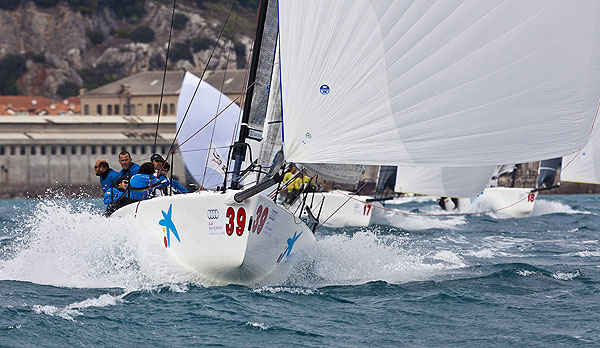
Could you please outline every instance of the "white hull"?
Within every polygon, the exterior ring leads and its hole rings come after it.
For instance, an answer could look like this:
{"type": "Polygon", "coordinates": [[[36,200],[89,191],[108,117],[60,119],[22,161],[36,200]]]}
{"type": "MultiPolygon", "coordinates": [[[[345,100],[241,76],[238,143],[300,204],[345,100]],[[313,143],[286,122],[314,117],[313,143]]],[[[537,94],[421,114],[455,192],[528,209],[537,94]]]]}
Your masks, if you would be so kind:
{"type": "Polygon", "coordinates": [[[313,233],[306,224],[302,223],[284,208],[260,194],[246,200],[240,204],[232,204],[235,191],[225,193],[204,191],[190,194],[160,197],[128,205],[115,212],[114,216],[132,218],[140,227],[147,231],[147,237],[166,248],[171,255],[183,265],[196,273],[209,282],[223,284],[231,283],[246,284],[254,282],[267,276],[293,253],[314,241],[313,233]],[[173,222],[177,235],[163,225],[173,222]]]}
{"type": "Polygon", "coordinates": [[[531,192],[532,188],[518,188],[496,187],[492,188],[486,188],[483,193],[473,198],[459,198],[459,212],[494,211],[502,215],[513,217],[523,217],[529,215],[533,210],[538,192],[531,192]]]}
{"type": "MultiPolygon", "coordinates": [[[[372,196],[366,196],[354,195],[350,192],[344,191],[333,191],[329,192],[322,192],[314,193],[314,200],[312,192],[308,194],[305,204],[309,206],[316,218],[321,208],[319,223],[325,222],[324,226],[337,228],[342,227],[365,227],[371,224],[374,211],[382,206],[380,202],[364,203],[368,199],[372,199],[372,196]]],[[[295,216],[298,216],[299,210],[299,206],[302,205],[302,196],[288,209],[292,212],[297,212],[295,216]]]]}

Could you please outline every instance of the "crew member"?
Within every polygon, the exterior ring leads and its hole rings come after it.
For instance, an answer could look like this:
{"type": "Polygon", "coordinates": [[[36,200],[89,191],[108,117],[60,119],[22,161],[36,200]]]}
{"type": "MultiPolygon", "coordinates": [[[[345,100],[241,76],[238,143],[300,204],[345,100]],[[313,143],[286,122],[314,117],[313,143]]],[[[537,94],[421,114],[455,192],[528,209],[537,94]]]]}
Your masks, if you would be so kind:
{"type": "Polygon", "coordinates": [[[128,185],[128,177],[119,177],[116,183],[115,187],[109,188],[104,194],[104,203],[107,207],[111,204],[121,199],[125,192],[128,185]]]}
{"type": "Polygon", "coordinates": [[[108,163],[105,159],[101,158],[96,161],[94,167],[95,172],[97,176],[99,176],[100,183],[102,187],[103,192],[107,192],[110,188],[114,187],[116,183],[118,178],[120,177],[119,173],[115,171],[110,168],[108,163]]]}
{"type": "Polygon", "coordinates": [[[172,187],[172,193],[177,194],[183,194],[188,193],[188,190],[181,185],[177,180],[168,178],[168,174],[170,167],[169,163],[165,162],[160,169],[158,173],[157,178],[161,181],[166,180],[168,184],[161,190],[156,190],[155,195],[157,196],[166,195],[170,195],[172,187]]]}
{"type": "Polygon", "coordinates": [[[164,188],[168,183],[166,179],[159,180],[153,175],[154,171],[154,166],[151,162],[147,162],[140,166],[139,173],[133,176],[129,181],[129,197],[135,200],[143,200],[152,198],[154,195],[154,190],[164,188]]]}
{"type": "Polygon", "coordinates": [[[128,178],[129,182],[134,175],[138,174],[140,167],[139,165],[133,162],[131,156],[129,152],[124,149],[119,155],[119,162],[122,168],[119,174],[128,178]]]}
{"type": "Polygon", "coordinates": [[[155,173],[154,175],[157,177],[159,176],[159,171],[163,166],[164,162],[165,163],[164,159],[161,155],[156,153],[151,156],[150,160],[153,164],[154,165],[155,173]]]}

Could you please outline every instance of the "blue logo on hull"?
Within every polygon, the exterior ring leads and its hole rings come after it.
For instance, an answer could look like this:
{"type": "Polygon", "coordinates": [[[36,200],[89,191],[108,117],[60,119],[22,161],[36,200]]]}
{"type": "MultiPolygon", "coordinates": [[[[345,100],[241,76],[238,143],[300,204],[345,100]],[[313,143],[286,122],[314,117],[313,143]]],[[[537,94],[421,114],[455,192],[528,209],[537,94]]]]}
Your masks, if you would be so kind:
{"type": "Polygon", "coordinates": [[[330,87],[327,85],[325,84],[320,86],[320,92],[322,95],[326,95],[329,94],[330,90],[330,87]]]}
{"type": "Polygon", "coordinates": [[[170,234],[172,233],[179,242],[181,242],[176,228],[172,220],[172,205],[171,203],[167,213],[161,210],[163,217],[164,218],[159,221],[159,225],[164,226],[163,230],[166,235],[164,238],[164,243],[166,248],[170,247],[170,234]]]}

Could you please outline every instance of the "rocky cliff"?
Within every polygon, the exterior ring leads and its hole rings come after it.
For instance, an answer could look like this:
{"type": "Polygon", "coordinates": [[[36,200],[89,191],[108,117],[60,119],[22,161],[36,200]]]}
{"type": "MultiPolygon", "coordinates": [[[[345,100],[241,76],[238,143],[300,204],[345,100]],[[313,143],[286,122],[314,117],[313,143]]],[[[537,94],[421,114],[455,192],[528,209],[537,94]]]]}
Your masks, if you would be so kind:
{"type": "MultiPolygon", "coordinates": [[[[140,0],[141,16],[119,14],[108,6],[101,6],[83,11],[72,5],[72,0],[49,4],[39,1],[20,1],[16,6],[3,6],[0,0],[0,24],[3,33],[0,37],[0,95],[39,95],[55,98],[77,95],[80,88],[92,88],[129,75],[148,70],[162,70],[164,66],[172,14],[172,1],[140,0]]],[[[175,27],[173,31],[169,53],[169,69],[201,70],[205,67],[229,11],[230,4],[222,4],[213,0],[203,5],[201,1],[191,2],[181,1],[177,3],[175,27]]],[[[225,38],[219,41],[209,67],[215,69],[245,67],[246,55],[250,50],[253,21],[253,9],[239,7],[230,16],[223,34],[225,38]],[[234,25],[236,29],[232,37],[234,25]]]]}

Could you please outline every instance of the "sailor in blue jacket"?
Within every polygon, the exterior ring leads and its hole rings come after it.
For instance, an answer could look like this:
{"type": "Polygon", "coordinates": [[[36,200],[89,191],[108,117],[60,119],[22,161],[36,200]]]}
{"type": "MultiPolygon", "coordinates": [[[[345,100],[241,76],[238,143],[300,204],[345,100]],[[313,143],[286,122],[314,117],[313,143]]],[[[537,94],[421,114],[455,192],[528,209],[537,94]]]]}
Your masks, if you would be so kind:
{"type": "Polygon", "coordinates": [[[119,200],[124,194],[128,185],[128,181],[127,177],[120,177],[117,181],[116,186],[107,190],[104,194],[104,203],[107,207],[111,204],[119,200]]]}
{"type": "Polygon", "coordinates": [[[151,162],[147,162],[140,166],[139,173],[135,175],[130,179],[129,184],[130,197],[136,200],[143,200],[152,198],[154,195],[154,190],[163,188],[168,185],[168,181],[164,178],[158,179],[153,175],[154,171],[154,166],[151,162]]]}
{"type": "Polygon", "coordinates": [[[129,152],[124,150],[119,155],[119,162],[122,168],[120,172],[120,176],[124,176],[130,178],[139,173],[140,166],[133,162],[131,156],[129,152]]]}
{"type": "Polygon", "coordinates": [[[188,193],[188,190],[181,185],[177,180],[173,179],[171,180],[167,178],[170,167],[169,163],[165,162],[161,165],[163,166],[158,171],[158,179],[162,181],[163,180],[167,180],[167,186],[160,190],[156,190],[155,195],[159,196],[162,195],[170,195],[170,191],[172,186],[172,192],[175,194],[183,194],[188,193]]]}
{"type": "Polygon", "coordinates": [[[100,183],[104,192],[115,186],[117,181],[120,176],[118,172],[115,171],[110,168],[108,162],[104,159],[98,159],[95,163],[94,168],[96,175],[100,177],[100,183]]]}

